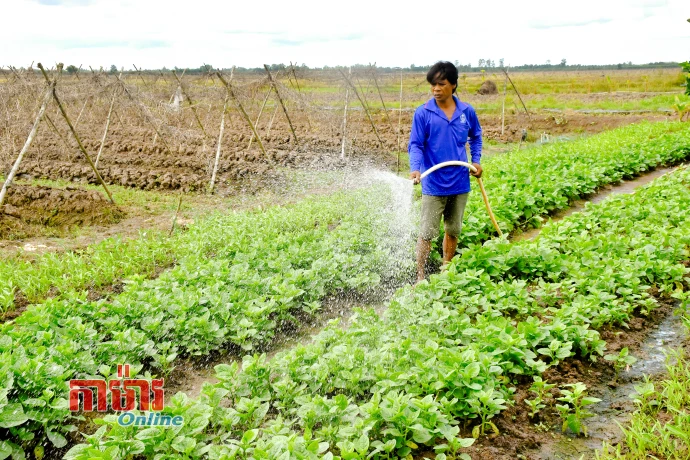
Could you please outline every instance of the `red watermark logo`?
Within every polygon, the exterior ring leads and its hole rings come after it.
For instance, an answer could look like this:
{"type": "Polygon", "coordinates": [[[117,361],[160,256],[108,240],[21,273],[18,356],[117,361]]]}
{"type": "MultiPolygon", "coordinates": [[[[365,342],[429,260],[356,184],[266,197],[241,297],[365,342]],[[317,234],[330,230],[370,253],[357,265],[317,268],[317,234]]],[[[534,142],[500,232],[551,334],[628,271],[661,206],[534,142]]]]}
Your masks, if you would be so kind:
{"type": "Polygon", "coordinates": [[[80,404],[85,412],[94,412],[94,392],[95,390],[96,412],[108,412],[108,395],[110,395],[110,409],[119,412],[123,412],[118,418],[118,422],[124,426],[134,425],[148,426],[157,425],[180,426],[183,420],[181,416],[174,417],[153,413],[136,416],[132,410],[159,412],[164,409],[164,378],[152,379],[130,378],[130,364],[120,364],[118,367],[117,378],[107,381],[103,379],[73,379],[69,381],[69,410],[75,412],[80,411],[80,404]]]}

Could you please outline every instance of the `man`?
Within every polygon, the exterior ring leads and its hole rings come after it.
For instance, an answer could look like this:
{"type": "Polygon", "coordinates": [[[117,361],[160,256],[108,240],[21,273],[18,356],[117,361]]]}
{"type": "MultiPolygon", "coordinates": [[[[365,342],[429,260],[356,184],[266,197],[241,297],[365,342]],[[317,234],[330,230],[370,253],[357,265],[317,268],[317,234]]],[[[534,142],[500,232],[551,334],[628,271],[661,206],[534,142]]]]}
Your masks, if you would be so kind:
{"type": "Polygon", "coordinates": [[[468,161],[465,145],[469,142],[472,163],[477,170],[476,174],[464,166],[448,166],[433,172],[422,181],[422,213],[421,226],[417,249],[417,278],[420,282],[425,277],[424,268],[431,249],[431,241],[438,236],[441,216],[444,220],[443,265],[448,264],[455,254],[465,208],[470,190],[470,174],[481,178],[482,170],[480,163],[482,144],[482,131],[474,109],[454,96],[457,87],[458,71],[451,62],[436,62],[426,75],[434,97],[415,110],[408,149],[410,160],[410,177],[416,184],[421,181],[421,173],[437,164],[447,161],[468,161]]]}

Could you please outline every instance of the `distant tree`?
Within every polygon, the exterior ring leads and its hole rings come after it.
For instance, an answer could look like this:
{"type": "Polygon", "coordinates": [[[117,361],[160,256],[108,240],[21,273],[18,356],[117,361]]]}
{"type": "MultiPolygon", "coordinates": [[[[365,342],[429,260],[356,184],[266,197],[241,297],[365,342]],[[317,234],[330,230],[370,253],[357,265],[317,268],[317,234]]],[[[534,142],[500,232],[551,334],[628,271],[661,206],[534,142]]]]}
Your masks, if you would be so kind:
{"type": "Polygon", "coordinates": [[[208,64],[203,64],[199,69],[200,72],[203,73],[208,73],[212,71],[213,69],[212,65],[208,64]]]}
{"type": "Polygon", "coordinates": [[[68,65],[65,70],[69,73],[68,74],[72,75],[77,73],[79,69],[76,66],[72,65],[68,65]]]}
{"type": "Polygon", "coordinates": [[[499,61],[499,67],[502,68],[504,67],[504,58],[500,58],[499,61]]]}
{"type": "Polygon", "coordinates": [[[567,64],[567,60],[564,58],[563,58],[560,63],[561,68],[562,67],[565,67],[567,64]]]}
{"type": "Polygon", "coordinates": [[[551,60],[549,59],[547,60],[546,61],[546,65],[549,66],[551,65],[551,60]]]}
{"type": "Polygon", "coordinates": [[[110,73],[112,74],[116,74],[118,70],[116,65],[111,65],[110,68],[110,73]]]}
{"type": "Polygon", "coordinates": [[[478,63],[478,67],[480,67],[480,68],[485,66],[485,62],[487,62],[483,59],[479,59],[478,63]]]}

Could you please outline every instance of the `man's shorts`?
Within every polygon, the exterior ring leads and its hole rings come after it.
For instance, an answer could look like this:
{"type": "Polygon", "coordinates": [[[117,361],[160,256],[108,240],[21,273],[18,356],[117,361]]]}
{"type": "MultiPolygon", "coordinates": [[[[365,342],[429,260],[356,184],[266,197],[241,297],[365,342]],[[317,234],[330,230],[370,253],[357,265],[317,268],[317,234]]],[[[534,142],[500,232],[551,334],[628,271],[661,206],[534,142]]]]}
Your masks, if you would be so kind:
{"type": "Polygon", "coordinates": [[[469,194],[468,193],[458,195],[440,196],[422,195],[422,204],[420,238],[426,241],[430,241],[439,236],[440,219],[443,214],[444,221],[444,229],[446,234],[450,236],[458,237],[461,230],[464,212],[469,194]]]}

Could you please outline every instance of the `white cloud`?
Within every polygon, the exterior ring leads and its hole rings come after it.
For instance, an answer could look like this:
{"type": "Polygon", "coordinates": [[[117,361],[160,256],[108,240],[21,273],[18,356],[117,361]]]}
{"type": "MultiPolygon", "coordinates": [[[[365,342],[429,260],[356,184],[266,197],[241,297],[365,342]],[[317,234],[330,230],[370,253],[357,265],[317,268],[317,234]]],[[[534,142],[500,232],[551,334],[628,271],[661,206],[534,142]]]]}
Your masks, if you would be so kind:
{"type": "Polygon", "coordinates": [[[684,0],[581,0],[567,9],[549,0],[534,0],[521,3],[497,0],[489,8],[478,2],[463,4],[411,4],[354,0],[344,4],[311,0],[305,1],[219,2],[208,0],[16,0],[3,6],[3,26],[0,30],[0,65],[27,66],[31,61],[58,62],[95,67],[115,65],[131,68],[133,64],[147,68],[198,66],[206,62],[218,67],[249,66],[292,61],[314,66],[375,62],[385,66],[418,65],[444,59],[476,64],[479,58],[501,59],[510,64],[556,62],[565,57],[569,63],[592,63],[643,62],[686,59],[690,43],[690,4],[684,0]]]}

